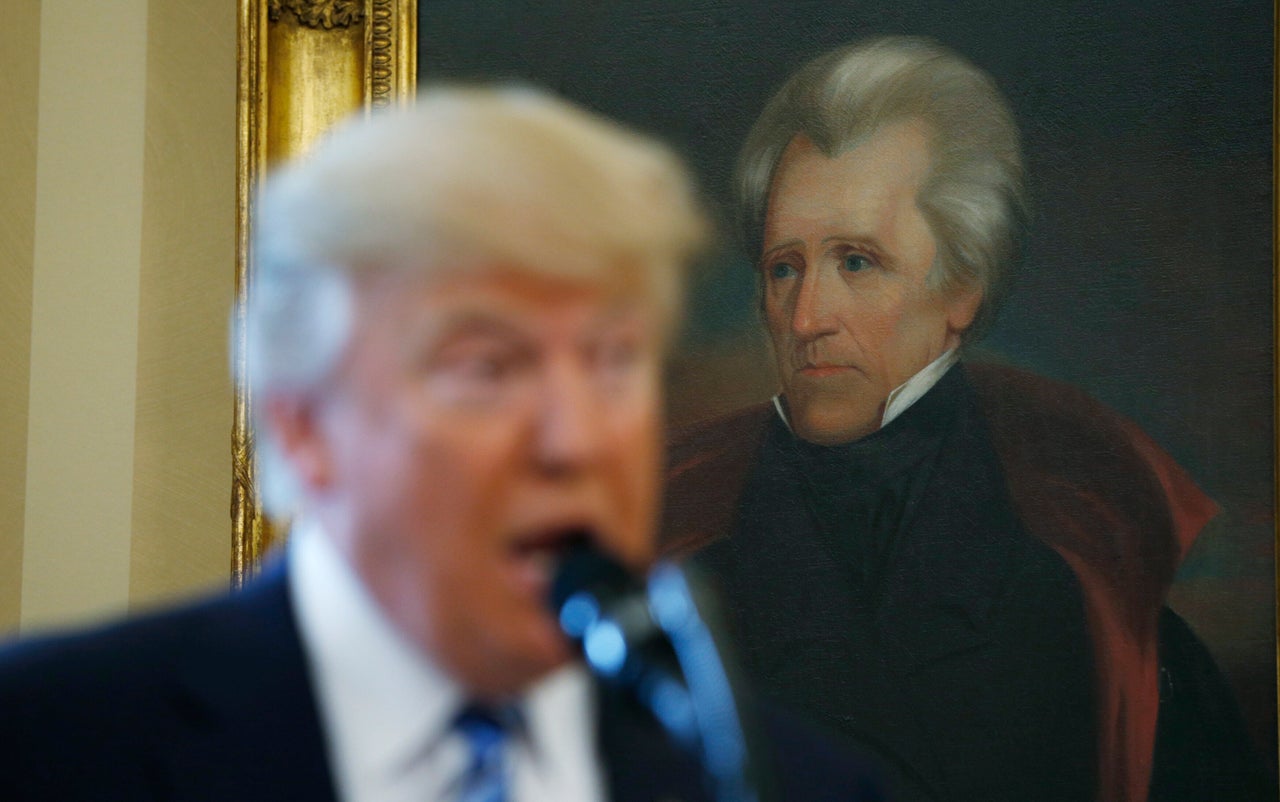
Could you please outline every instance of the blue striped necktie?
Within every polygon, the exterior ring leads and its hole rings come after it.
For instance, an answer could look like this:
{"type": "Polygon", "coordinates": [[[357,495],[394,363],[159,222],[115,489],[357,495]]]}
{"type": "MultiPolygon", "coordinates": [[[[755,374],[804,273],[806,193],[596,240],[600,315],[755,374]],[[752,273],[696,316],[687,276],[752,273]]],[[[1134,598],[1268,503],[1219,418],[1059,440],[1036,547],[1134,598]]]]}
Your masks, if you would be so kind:
{"type": "Polygon", "coordinates": [[[469,749],[469,763],[461,783],[457,802],[509,802],[504,754],[506,742],[516,714],[515,710],[497,710],[470,703],[461,710],[454,722],[454,729],[464,737],[469,749]]]}

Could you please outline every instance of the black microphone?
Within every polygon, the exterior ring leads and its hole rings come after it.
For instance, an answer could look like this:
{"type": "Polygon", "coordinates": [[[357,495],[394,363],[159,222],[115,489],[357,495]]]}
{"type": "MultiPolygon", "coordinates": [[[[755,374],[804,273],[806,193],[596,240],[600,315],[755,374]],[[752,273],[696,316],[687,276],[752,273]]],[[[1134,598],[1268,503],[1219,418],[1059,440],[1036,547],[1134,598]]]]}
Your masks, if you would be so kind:
{"type": "Polygon", "coordinates": [[[604,681],[627,689],[652,714],[676,742],[700,759],[718,802],[760,802],[774,798],[760,749],[753,747],[757,735],[739,702],[732,660],[728,659],[699,608],[708,606],[705,594],[689,574],[672,563],[659,563],[643,581],[593,547],[590,536],[575,538],[560,564],[553,583],[550,602],[562,630],[581,650],[588,668],[604,681]]]}
{"type": "Polygon", "coordinates": [[[690,705],[685,702],[688,690],[672,645],[651,614],[644,583],[593,547],[586,536],[574,540],[560,563],[552,586],[551,603],[562,630],[580,649],[589,669],[606,682],[629,689],[681,746],[696,752],[700,738],[690,705]]]}

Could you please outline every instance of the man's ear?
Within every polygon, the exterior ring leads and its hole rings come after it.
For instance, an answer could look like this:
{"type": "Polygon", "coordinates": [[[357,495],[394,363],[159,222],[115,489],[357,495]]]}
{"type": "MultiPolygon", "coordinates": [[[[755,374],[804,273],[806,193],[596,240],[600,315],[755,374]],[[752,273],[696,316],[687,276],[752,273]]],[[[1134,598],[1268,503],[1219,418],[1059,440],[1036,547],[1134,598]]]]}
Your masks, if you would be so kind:
{"type": "Polygon", "coordinates": [[[950,294],[946,302],[948,333],[958,336],[971,326],[981,306],[983,295],[982,287],[975,285],[963,287],[950,294]]]}
{"type": "Polygon", "coordinates": [[[289,465],[295,477],[304,489],[315,491],[325,489],[332,480],[332,463],[328,441],[320,422],[317,405],[314,399],[303,393],[285,393],[272,396],[265,401],[263,409],[265,421],[275,439],[280,455],[289,465]]]}

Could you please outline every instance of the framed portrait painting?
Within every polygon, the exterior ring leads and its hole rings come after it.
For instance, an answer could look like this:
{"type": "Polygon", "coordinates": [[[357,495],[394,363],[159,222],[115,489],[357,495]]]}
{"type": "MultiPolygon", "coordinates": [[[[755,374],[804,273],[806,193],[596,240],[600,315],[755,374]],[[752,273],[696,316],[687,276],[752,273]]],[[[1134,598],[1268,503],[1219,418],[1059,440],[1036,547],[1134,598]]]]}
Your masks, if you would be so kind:
{"type": "MultiPolygon", "coordinates": [[[[693,169],[721,236],[692,281],[688,319],[669,369],[668,412],[672,427],[707,419],[771,397],[780,388],[761,318],[756,261],[735,235],[734,167],[743,141],[769,99],[795,70],[819,54],[873,35],[928,37],[965,57],[995,80],[1021,132],[1031,215],[1011,290],[992,326],[965,358],[1017,367],[1073,386],[1133,422],[1175,460],[1220,509],[1183,559],[1167,601],[1207,645],[1241,704],[1251,736],[1274,768],[1276,753],[1275,407],[1273,97],[1275,71],[1273,5],[1258,0],[1156,4],[1134,0],[1011,3],[872,0],[629,0],[306,2],[242,0],[242,101],[242,227],[252,220],[248,194],[269,159],[299,148],[331,118],[354,107],[407,101],[416,87],[451,81],[516,82],[541,87],[670,143],[693,169]],[[335,96],[315,101],[318,83],[335,96]],[[274,144],[282,136],[293,137],[297,147],[274,144]]],[[[250,433],[242,419],[237,472],[242,518],[237,530],[238,572],[248,571],[264,543],[255,533],[250,433]]],[[[251,256],[242,249],[241,286],[251,293],[251,256]]]]}

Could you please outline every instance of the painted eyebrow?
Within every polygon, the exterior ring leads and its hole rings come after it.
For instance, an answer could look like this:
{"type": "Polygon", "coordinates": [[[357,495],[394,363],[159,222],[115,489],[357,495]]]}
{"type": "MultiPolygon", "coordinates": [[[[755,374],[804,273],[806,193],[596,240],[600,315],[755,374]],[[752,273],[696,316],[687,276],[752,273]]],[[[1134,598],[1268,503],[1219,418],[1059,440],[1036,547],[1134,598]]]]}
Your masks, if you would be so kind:
{"type": "Polygon", "coordinates": [[[758,261],[762,262],[766,261],[781,251],[793,248],[798,245],[803,245],[803,241],[798,238],[792,238],[776,245],[763,253],[758,261]]]}
{"type": "Polygon", "coordinates": [[[824,246],[836,242],[846,244],[867,251],[870,255],[883,264],[887,265],[896,263],[893,253],[875,236],[848,236],[836,235],[825,238],[822,242],[824,246]]]}
{"type": "MultiPolygon", "coordinates": [[[[821,239],[820,244],[825,246],[835,242],[846,243],[865,248],[881,258],[885,258],[886,251],[876,238],[863,236],[832,235],[821,239]]],[[[798,245],[803,245],[803,240],[796,238],[792,238],[776,245],[763,253],[759,261],[763,263],[782,251],[794,248],[798,245]]]]}

